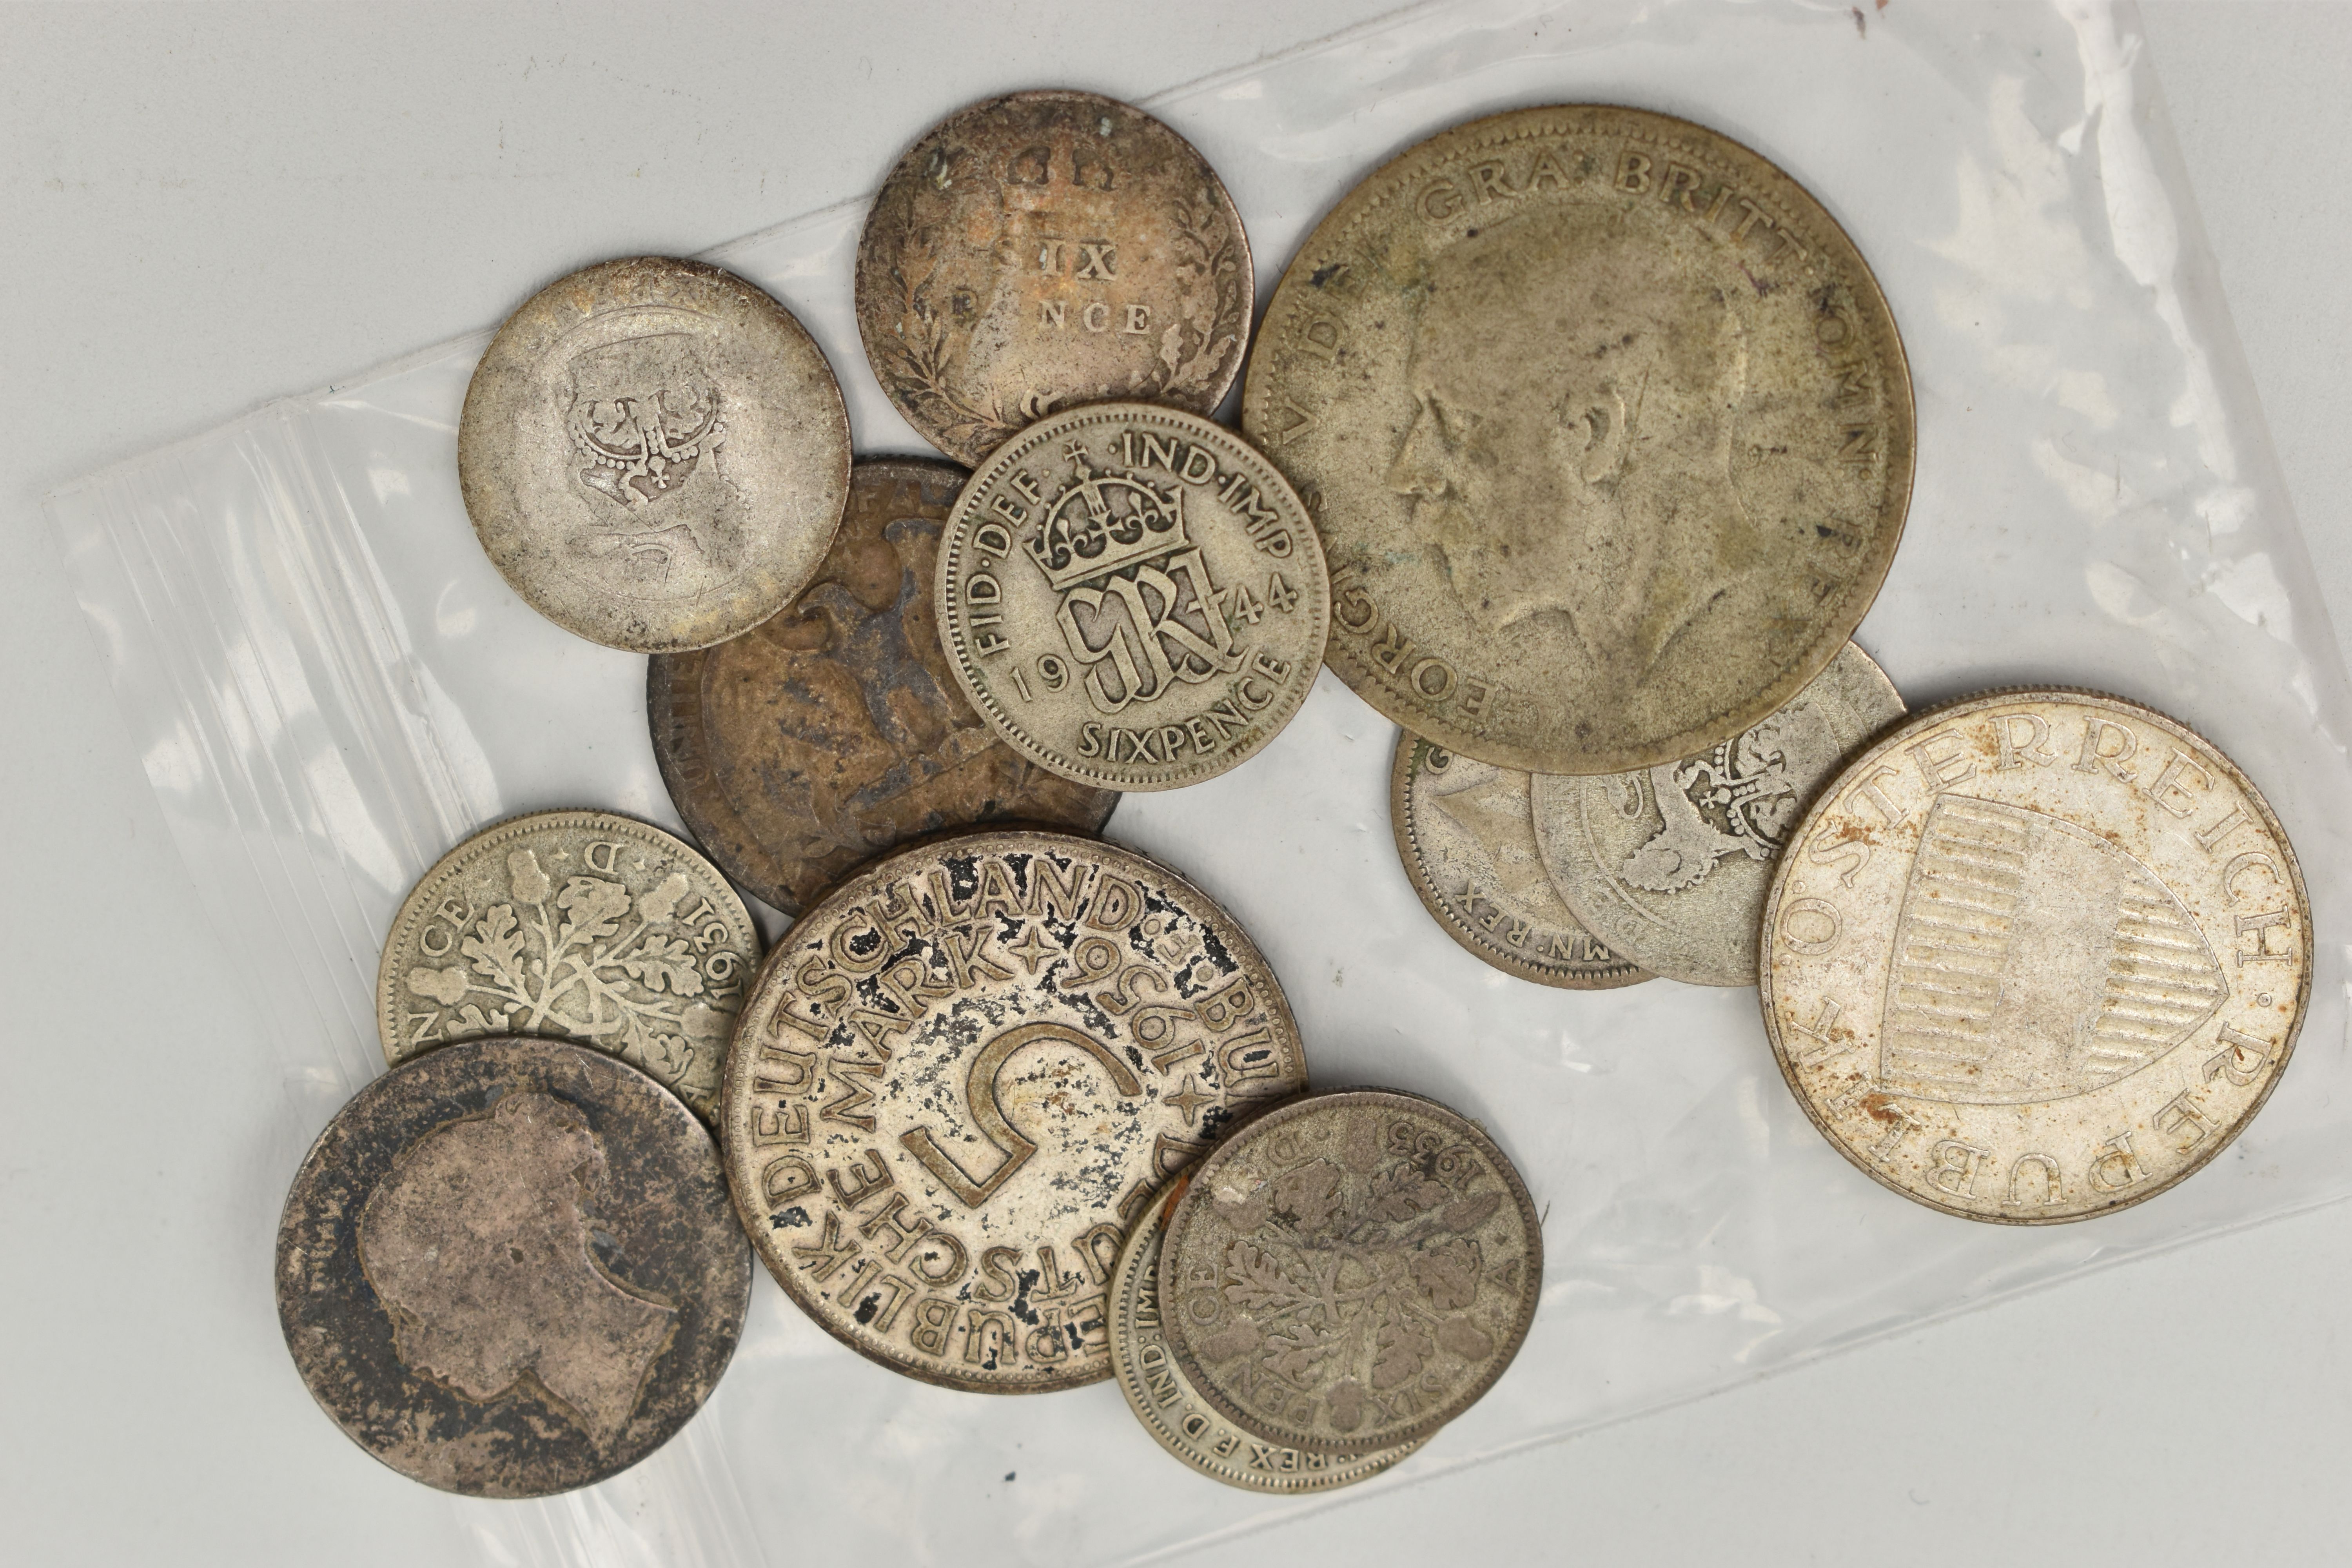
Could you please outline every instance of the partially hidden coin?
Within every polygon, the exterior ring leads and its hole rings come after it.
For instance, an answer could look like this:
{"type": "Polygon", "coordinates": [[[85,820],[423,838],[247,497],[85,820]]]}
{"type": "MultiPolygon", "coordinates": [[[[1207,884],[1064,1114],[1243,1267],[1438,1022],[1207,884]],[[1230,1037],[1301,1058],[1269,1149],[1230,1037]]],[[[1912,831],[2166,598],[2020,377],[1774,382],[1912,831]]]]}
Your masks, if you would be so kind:
{"type": "Polygon", "coordinates": [[[1167,1223],[1159,1279],[1164,1334],[1187,1381],[1220,1415],[1269,1441],[1331,1455],[1364,1456],[1423,1439],[1480,1399],[1513,1360],[1531,1324],[1541,1290],[1542,1245],[1538,1217],[1517,1169],[1478,1126],[1432,1100],[1393,1090],[1359,1089],[1303,1098],[1246,1123],[1202,1162],[1167,1223]]]}
{"type": "Polygon", "coordinates": [[[2077,1220],[2147,1201],[2203,1167],[2232,1142],[2276,1088],[2305,1013],[2314,962],[2308,897],[2284,832],[2252,783],[2209,741],[2153,709],[2089,691],[1993,691],[1913,717],[1851,762],[1822,795],[1780,860],[1764,916],[1763,1013],[1781,1069],[1801,1105],[1835,1148],[1881,1184],[1948,1215],[2016,1225],[2077,1220]]]}
{"type": "Polygon", "coordinates": [[[843,397],[822,352],[789,311],[754,286],[708,264],[641,257],[593,266],[549,285],[515,312],[493,338],[468,386],[458,433],[458,470],[465,503],[487,554],[519,596],[547,617],[583,637],[617,648],[653,654],[709,646],[760,624],[799,593],[824,558],[846,496],[850,442],[843,397]]]}
{"type": "Polygon", "coordinates": [[[1530,794],[1534,837],[1552,886],[1586,927],[1653,973],[1696,984],[1748,985],[1757,983],[1759,921],[1775,864],[1816,791],[1864,744],[1905,714],[1905,708],[1890,679],[1859,647],[1852,643],[1786,706],[1739,733],[1687,760],[1613,775],[1538,775],[1530,794]]]}
{"type": "Polygon", "coordinates": [[[1101,831],[1119,795],[1054,775],[1003,742],[963,697],[941,649],[932,602],[940,535],[965,474],[943,463],[875,458],[856,464],[845,520],[815,582],[791,605],[760,626],[710,648],[651,658],[646,701],[656,756],[677,809],[700,843],[735,881],[792,915],[853,868],[921,835],[991,821],[1017,820],[1090,834],[1101,831]]]}
{"type": "Polygon", "coordinates": [[[1517,110],[1444,131],[1387,163],[1344,198],[1301,247],[1274,293],[1245,378],[1243,425],[1305,497],[1323,538],[1335,595],[1330,664],[1366,700],[1405,728],[1458,753],[1538,773],[1611,773],[1682,760],[1749,727],[1792,699],[1835,657],[1878,592],[1899,539],[1913,481],[1914,410],[1905,355],[1885,298],[1860,255],[1822,205],[1771,163],[1710,130],[1643,110],[1585,106],[1517,110]]]}
{"type": "Polygon", "coordinates": [[[730,1180],[744,1226],[771,1273],[819,1324],[861,1353],[917,1379],[962,1389],[1020,1394],[1075,1386],[1109,1376],[1106,1293],[1128,1229],[1164,1184],[1208,1149],[1237,1117],[1305,1087],[1302,1047],[1280,987],[1246,933],[1201,890],[1143,856],[1097,841],[1038,831],[981,831],[908,849],[854,876],[802,917],[764,965],[733,1040],[720,1118],[730,1180]]]}
{"type": "Polygon", "coordinates": [[[712,1115],[730,1033],[760,955],[759,938],[742,901],[711,865],[676,837],[630,818],[593,810],[536,813],[499,823],[458,845],[425,873],[402,904],[383,947],[376,986],[377,1021],[386,1059],[395,1066],[455,1040],[515,1035],[567,1038],[621,1057],[664,1085],[706,1119],[712,1115]]]}
{"type": "Polygon", "coordinates": [[[396,1471],[445,1490],[496,1499],[538,1497],[588,1485],[625,1470],[672,1437],[703,1404],[733,1354],[748,1303],[751,1266],[709,1134],[674,1096],[625,1063],[562,1041],[499,1038],[454,1045],[373,1080],[340,1111],[309,1152],[287,1198],[277,1242],[276,1294],[286,1342],[312,1396],[357,1444],[396,1471]]]}
{"type": "Polygon", "coordinates": [[[1321,549],[1296,493],[1262,455],[1231,432],[1197,415],[1145,404],[1107,404],[1052,416],[1006,442],[975,473],[958,499],[940,549],[936,605],[951,668],[967,698],[1013,747],[1052,773],[1102,787],[1135,791],[1170,789],[1219,774],[1256,754],[1288,722],[1311,689],[1323,658],[1331,606],[1321,549]]]}
{"type": "Polygon", "coordinates": [[[887,177],[860,237],[855,284],[857,326],[877,382],[915,430],[958,461],[974,466],[1026,424],[1067,405],[1116,398],[1160,402],[1206,415],[1222,401],[1242,365],[1255,297],[1251,256],[1240,219],[1215,173],[1182,137],[1139,110],[1088,92],[1040,89],[996,98],[961,110],[924,134],[887,177]]]}
{"type": "Polygon", "coordinates": [[[1592,936],[1558,895],[1544,871],[1530,816],[1530,774],[1456,755],[1408,732],[1400,733],[1391,774],[1391,829],[1408,878],[1424,907],[1449,936],[1481,960],[1508,974],[1566,989],[1608,989],[1638,983],[1652,975],[1592,936]]]}
{"type": "Polygon", "coordinates": [[[1331,1489],[1378,1475],[1422,1446],[1418,1440],[1354,1458],[1307,1451],[1266,1440],[1221,1416],[1191,1387],[1169,1347],[1160,1311],[1158,1274],[1168,1201],[1154,1201],[1132,1228],[1109,1286],[1109,1350],[1121,1390],[1142,1426],[1171,1454],[1197,1471],[1226,1484],[1253,1491],[1294,1495],[1331,1489]]]}

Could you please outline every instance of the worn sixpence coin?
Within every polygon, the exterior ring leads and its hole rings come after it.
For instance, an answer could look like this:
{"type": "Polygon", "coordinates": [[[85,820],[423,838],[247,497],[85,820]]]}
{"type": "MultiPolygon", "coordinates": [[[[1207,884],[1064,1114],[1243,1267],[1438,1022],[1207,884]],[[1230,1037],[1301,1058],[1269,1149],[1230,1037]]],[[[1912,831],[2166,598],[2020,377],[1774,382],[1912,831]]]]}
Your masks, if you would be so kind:
{"type": "Polygon", "coordinates": [[[1418,1440],[1354,1458],[1311,1452],[1266,1440],[1221,1416],[1190,1385],[1169,1348],[1160,1310],[1158,1276],[1165,1218],[1174,1193],[1151,1205],[1131,1230],[1109,1288],[1109,1352],[1121,1390],[1143,1427],[1175,1458],[1210,1478],[1247,1490],[1290,1495],[1334,1489],[1381,1473],[1419,1447],[1418,1440]]]}
{"type": "Polygon", "coordinates": [[[513,313],[492,340],[469,384],[458,432],[458,466],[465,503],[487,554],[522,600],[569,631],[613,647],[652,653],[706,647],[759,625],[802,591],[824,558],[846,496],[850,442],[842,395],[822,352],[788,310],[748,282],[706,264],[658,257],[604,262],[551,284],[513,313]]]}
{"type": "Polygon", "coordinates": [[[1652,976],[1595,938],[1560,899],[1544,872],[1530,814],[1530,774],[1456,755],[1407,732],[1401,731],[1391,768],[1391,822],[1402,863],[1425,910],[1457,943],[1498,970],[1538,983],[1570,989],[1607,989],[1631,984],[1652,976]]]}
{"type": "Polygon", "coordinates": [[[596,811],[555,811],[514,817],[467,839],[427,871],[400,907],[382,952],[376,991],[378,1029],[387,1059],[395,1066],[451,1041],[509,1034],[563,1037],[617,1055],[658,1080],[707,1119],[712,1113],[730,1033],[759,957],[758,935],[740,898],[708,860],[668,833],[626,817],[596,811]]]}
{"type": "Polygon", "coordinates": [[[276,1250],[277,1297],[282,1329],[298,1369],[320,1405],[360,1447],[404,1475],[449,1491],[495,1498],[539,1497],[600,1481],[635,1464],[676,1434],[703,1404],[733,1354],[748,1302],[751,1266],[709,1134],[674,1096],[625,1062],[561,1041],[499,1038],[453,1045],[376,1079],[338,1113],[307,1155],[285,1204],[276,1250]]]}
{"type": "Polygon", "coordinates": [[[851,869],[917,836],[980,823],[1015,820],[1085,833],[1100,832],[1119,795],[1050,773],[1002,742],[961,694],[940,646],[932,603],[939,539],[965,473],[944,463],[877,458],[856,463],[845,520],[816,580],[793,603],[758,627],[710,648],[649,659],[646,704],[656,755],[674,803],[699,842],[735,881],[785,913],[794,913],[851,869]]]}
{"type": "Polygon", "coordinates": [[[1912,489],[1914,414],[1906,362],[1886,302],[1860,254],[1818,201],[1763,157],[1700,125],[1642,110],[1585,106],[1516,110],[1444,131],[1385,164],[1342,200],[1301,247],[1276,290],[1251,355],[1243,424],[1306,498],[1323,538],[1334,590],[1331,667],[1369,702],[1405,728],[1459,753],[1535,773],[1609,773],[1681,760],[1746,729],[1789,701],[1836,656],[1873,600],[1892,560],[1912,489]]]}
{"type": "Polygon", "coordinates": [[[1542,1246],[1538,1217],[1517,1171],[1478,1126],[1432,1100],[1393,1090],[1359,1089],[1303,1098],[1245,1124],[1200,1164],[1169,1219],[1160,1271],[1163,1329],[1187,1381],[1220,1415],[1267,1440],[1319,1453],[1361,1456],[1422,1439],[1475,1403],[1504,1372],[1525,1339],[1541,1293],[1542,1246]]]}
{"type": "Polygon", "coordinates": [[[1328,586],[1316,534],[1289,484],[1245,441],[1202,416],[1145,404],[1108,404],[1074,410],[1037,423],[997,449],[961,490],[941,546],[936,601],[950,664],[968,698],[1012,746],[1056,774],[1118,790],[1159,790],[1192,784],[1234,768],[1270,742],[1307,698],[1322,661],[1329,620],[1328,586]]]}
{"type": "Polygon", "coordinates": [[[1110,399],[1152,400],[1207,415],[1221,402],[1241,369],[1255,297],[1250,253],[1240,219],[1215,173],[1182,137],[1139,110],[1088,92],[1039,89],[999,97],[962,110],[924,134],[887,176],[863,228],[856,261],[855,309],[867,359],[889,400],[919,432],[950,456],[972,466],[1033,420],[1068,405],[1110,399]]]}
{"type": "Polygon", "coordinates": [[[2306,891],[2284,830],[2252,782],[2211,743],[2165,714],[2109,696],[2068,689],[1992,691],[1914,717],[1853,760],[1823,792],[1780,859],[1764,916],[1763,1012],[1781,1069],[1801,1104],[1834,1147],[1881,1184],[1948,1215],[2017,1225],[2078,1220],[2146,1201],[2198,1171],[2228,1146],[2273,1091],[2293,1048],[2310,995],[2313,953],[2306,891]]]}
{"type": "Polygon", "coordinates": [[[1757,983],[1759,924],[1775,862],[1816,792],[1853,753],[1906,711],[1891,681],[1859,647],[1851,644],[1786,707],[1693,758],[1617,775],[1537,775],[1530,794],[1534,836],[1551,884],[1587,928],[1654,974],[1699,984],[1748,985],[1757,983]]]}
{"type": "Polygon", "coordinates": [[[1112,844],[1040,831],[979,831],[903,851],[854,876],[802,917],[764,965],[734,1037],[719,1124],[741,1220],[772,1275],[819,1324],[861,1353],[920,1380],[982,1392],[1026,1393],[1076,1386],[1109,1376],[1106,1294],[1127,1230],[1155,1194],[1244,1113],[1305,1087],[1301,1044],[1279,985],[1246,933],[1203,893],[1167,868],[1112,844]]]}

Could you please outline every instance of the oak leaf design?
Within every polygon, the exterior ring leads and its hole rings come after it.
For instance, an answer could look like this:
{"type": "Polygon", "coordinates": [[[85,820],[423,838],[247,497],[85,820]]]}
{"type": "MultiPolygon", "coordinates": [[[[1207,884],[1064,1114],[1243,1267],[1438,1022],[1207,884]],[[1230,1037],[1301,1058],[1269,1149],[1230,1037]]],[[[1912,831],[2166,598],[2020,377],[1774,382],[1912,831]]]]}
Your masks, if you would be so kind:
{"type": "Polygon", "coordinates": [[[1272,1212],[1297,1230],[1310,1233],[1319,1231],[1339,1205],[1342,1177],[1339,1168],[1327,1160],[1319,1158],[1284,1173],[1271,1184],[1273,1189],[1272,1212]]]}
{"type": "Polygon", "coordinates": [[[1476,1299],[1481,1259],[1475,1243],[1459,1236],[1440,1246],[1428,1247],[1412,1255],[1409,1268],[1415,1286],[1433,1307],[1441,1311],[1455,1311],[1471,1306],[1476,1299]]]}
{"type": "Polygon", "coordinates": [[[651,991],[667,991],[677,996],[697,996],[703,992],[703,981],[688,942],[656,935],[646,938],[635,951],[620,961],[621,969],[651,991]]]}
{"type": "Polygon", "coordinates": [[[475,972],[520,995],[529,990],[522,970],[525,940],[519,928],[513,906],[506,904],[492,905],[461,944],[461,952],[473,962],[475,972]]]}
{"type": "Polygon", "coordinates": [[[631,901],[627,889],[620,883],[577,875],[568,879],[555,902],[568,916],[557,931],[558,947],[602,940],[614,933],[620,917],[627,911],[631,901]]]}
{"type": "Polygon", "coordinates": [[[1370,1381],[1375,1390],[1390,1390],[1417,1376],[1435,1348],[1433,1339],[1412,1320],[1391,1312],[1383,1317],[1375,1337],[1378,1348],[1373,1360],[1370,1381]]]}

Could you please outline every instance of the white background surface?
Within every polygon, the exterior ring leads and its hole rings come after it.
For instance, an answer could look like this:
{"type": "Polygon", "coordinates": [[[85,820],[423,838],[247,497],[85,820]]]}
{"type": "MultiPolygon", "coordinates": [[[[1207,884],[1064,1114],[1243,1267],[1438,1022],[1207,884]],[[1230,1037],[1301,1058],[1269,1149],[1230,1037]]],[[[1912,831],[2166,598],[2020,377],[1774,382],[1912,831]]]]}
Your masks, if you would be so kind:
{"type": "MultiPolygon", "coordinates": [[[[691,252],[870,186],[904,144],[949,107],[1014,85],[1076,84],[1133,98],[1379,13],[1383,0],[1234,4],[700,8],[104,7],[0,5],[0,498],[13,569],[0,574],[0,795],[9,825],[0,908],[6,1089],[0,1103],[0,1555],[12,1562],[442,1562],[458,1550],[446,1503],[369,1461],[312,1408],[279,1344],[265,1257],[238,1258],[227,1211],[289,1175],[245,1154],[261,1141],[179,1115],[184,1086],[218,1070],[241,1017],[37,512],[44,489],[243,410],[497,319],[546,279],[614,253],[691,252]]],[[[1229,1560],[1696,1562],[2335,1561],[2352,1506],[2340,1475],[2352,1434],[2352,1358],[2336,1330],[2352,1279],[2352,1208],[2338,1207],[2117,1270],[1696,1405],[1288,1525],[1219,1552],[1229,1560]]],[[[2146,22],[2210,242],[2338,627],[2352,626],[2352,553],[2338,512],[2351,482],[2352,362],[2352,5],[2158,4],[2146,22]]]]}

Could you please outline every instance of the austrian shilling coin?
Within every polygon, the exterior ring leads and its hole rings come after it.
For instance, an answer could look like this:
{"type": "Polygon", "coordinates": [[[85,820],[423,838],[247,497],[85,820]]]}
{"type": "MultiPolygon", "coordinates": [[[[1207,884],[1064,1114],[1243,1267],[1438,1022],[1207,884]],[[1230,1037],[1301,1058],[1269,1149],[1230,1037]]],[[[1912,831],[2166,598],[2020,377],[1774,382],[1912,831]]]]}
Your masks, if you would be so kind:
{"type": "Polygon", "coordinates": [[[1112,399],[1158,401],[1207,415],[1223,397],[1242,365],[1255,296],[1251,257],[1240,220],[1216,174],[1183,138],[1139,110],[1091,93],[1048,89],[1003,96],[962,110],[929,132],[897,164],[877,195],[860,238],[855,287],[857,322],[870,364],[887,396],[917,431],[955,459],[974,466],[1023,426],[1066,404],[1112,399]]]}
{"type": "Polygon", "coordinates": [[[1775,861],[1816,793],[1849,755],[1906,712],[1893,684],[1866,654],[1852,643],[1786,707],[1691,759],[1615,775],[1538,775],[1532,786],[1533,833],[1551,883],[1585,925],[1644,968],[1664,977],[1698,984],[1750,985],[1757,982],[1759,920],[1775,861]]]}
{"type": "Polygon", "coordinates": [[[496,334],[470,382],[458,432],[458,471],[467,509],[489,558],[522,600],[568,630],[610,647],[652,654],[709,646],[761,623],[802,590],[824,557],[846,497],[850,439],[841,394],[822,352],[788,310],[748,282],[705,264],[658,257],[604,262],[554,282],[524,304],[496,334]]]}
{"type": "Polygon", "coordinates": [[[1764,915],[1763,1011],[1780,1067],[1801,1104],[1835,1147],[1881,1184],[1945,1213],[2016,1225],[2074,1220],[2144,1202],[2195,1172],[2227,1146],[2268,1098],[2291,1053],[2310,993],[2313,949],[2305,888],[2283,829],[2252,784],[2209,742],[2161,713],[2113,697],[2063,689],[1993,691],[1911,718],[1848,764],[1824,790],[1781,857],[1764,915]]]}
{"type": "Polygon", "coordinates": [[[964,700],[941,649],[932,603],[940,533],[965,474],[943,463],[887,459],[858,462],[842,526],[814,583],[781,613],[752,630],[710,648],[651,658],[646,700],[656,755],[675,804],[700,843],[735,881],[790,915],[856,866],[916,836],[986,821],[1018,820],[1096,834],[1117,805],[1118,794],[1059,778],[1005,745],[964,700]]]}
{"type": "Polygon", "coordinates": [[[819,1324],[860,1352],[919,1380],[976,1391],[1022,1393],[1071,1387],[1109,1376],[1106,1292],[1128,1228],[1153,1195],[1243,1114],[1305,1087],[1302,1048],[1280,987],[1245,932],[1200,890],[1143,856],[1097,841],[1041,831],[982,831],[909,848],[856,875],[803,915],[764,965],[734,1037],[720,1122],[730,1184],[744,1225],[771,1272],[819,1324]]]}
{"type": "Polygon", "coordinates": [[[1484,962],[1510,974],[1566,989],[1606,989],[1634,984],[1652,976],[1595,939],[1562,901],[1545,875],[1530,816],[1529,774],[1456,755],[1407,732],[1401,732],[1391,770],[1391,822],[1402,862],[1421,902],[1448,935],[1484,962]]]}
{"type": "Polygon", "coordinates": [[[456,1044],[375,1079],[340,1111],[309,1152],[288,1196],[277,1240],[276,1279],[280,1324],[299,1371],[320,1405],[359,1446],[402,1474],[449,1491],[501,1499],[542,1496],[600,1481],[635,1464],[673,1436],[701,1405],[732,1356],[749,1300],[751,1264],[709,1135],[675,1097],[628,1065],[566,1042],[503,1038],[456,1044]]]}
{"type": "Polygon", "coordinates": [[[707,1119],[712,1115],[729,1037],[759,955],[759,939],[741,900],[713,867],[675,837],[629,818],[595,811],[555,811],[512,818],[468,838],[430,868],[402,904],[382,952],[376,994],[379,1031],[388,1061],[395,1066],[451,1041],[512,1035],[563,1037],[612,1053],[652,1076],[707,1119]]]}
{"type": "Polygon", "coordinates": [[[1145,1428],[1173,1456],[1203,1475],[1241,1489],[1281,1495],[1330,1490],[1379,1474],[1420,1447],[1419,1440],[1354,1458],[1312,1452],[1266,1441],[1219,1415],[1190,1386],[1168,1345],[1160,1308],[1159,1263],[1170,1198],[1152,1203],[1132,1227],[1109,1288],[1109,1352],[1122,1393],[1145,1428]]]}
{"type": "Polygon", "coordinates": [[[1324,219],[1284,274],[1261,328],[1245,385],[1243,425],[1306,497],[1330,561],[1335,605],[1329,663],[1363,698],[1405,728],[1461,754],[1540,773],[1613,773],[1692,756],[1781,708],[1833,658],[1876,595],[1899,538],[1913,480],[1914,413],[1906,359],[1885,299],[1859,254],[1820,203],[1764,158],[1701,126],[1643,110],[1581,106],[1518,110],[1447,130],[1379,169],[1324,219]]]}
{"type": "Polygon", "coordinates": [[[940,552],[936,597],[940,624],[955,676],[968,698],[1007,742],[1046,770],[1118,790],[1159,790],[1192,784],[1234,768],[1267,744],[1307,698],[1322,661],[1329,619],[1328,584],[1315,531],[1293,490],[1259,452],[1199,415],[1143,404],[1107,404],[1054,415],[1006,442],[974,474],[959,497],[940,552]]]}
{"type": "Polygon", "coordinates": [[[1198,1168],[1167,1223],[1160,1281],[1164,1331],[1188,1383],[1221,1415],[1268,1440],[1326,1454],[1364,1455],[1423,1439],[1479,1399],[1514,1358],[1532,1321],[1541,1289],[1542,1245],[1538,1217],[1516,1168],[1478,1126],[1432,1100],[1394,1091],[1364,1089],[1314,1096],[1272,1110],[1231,1135],[1198,1168]]]}

